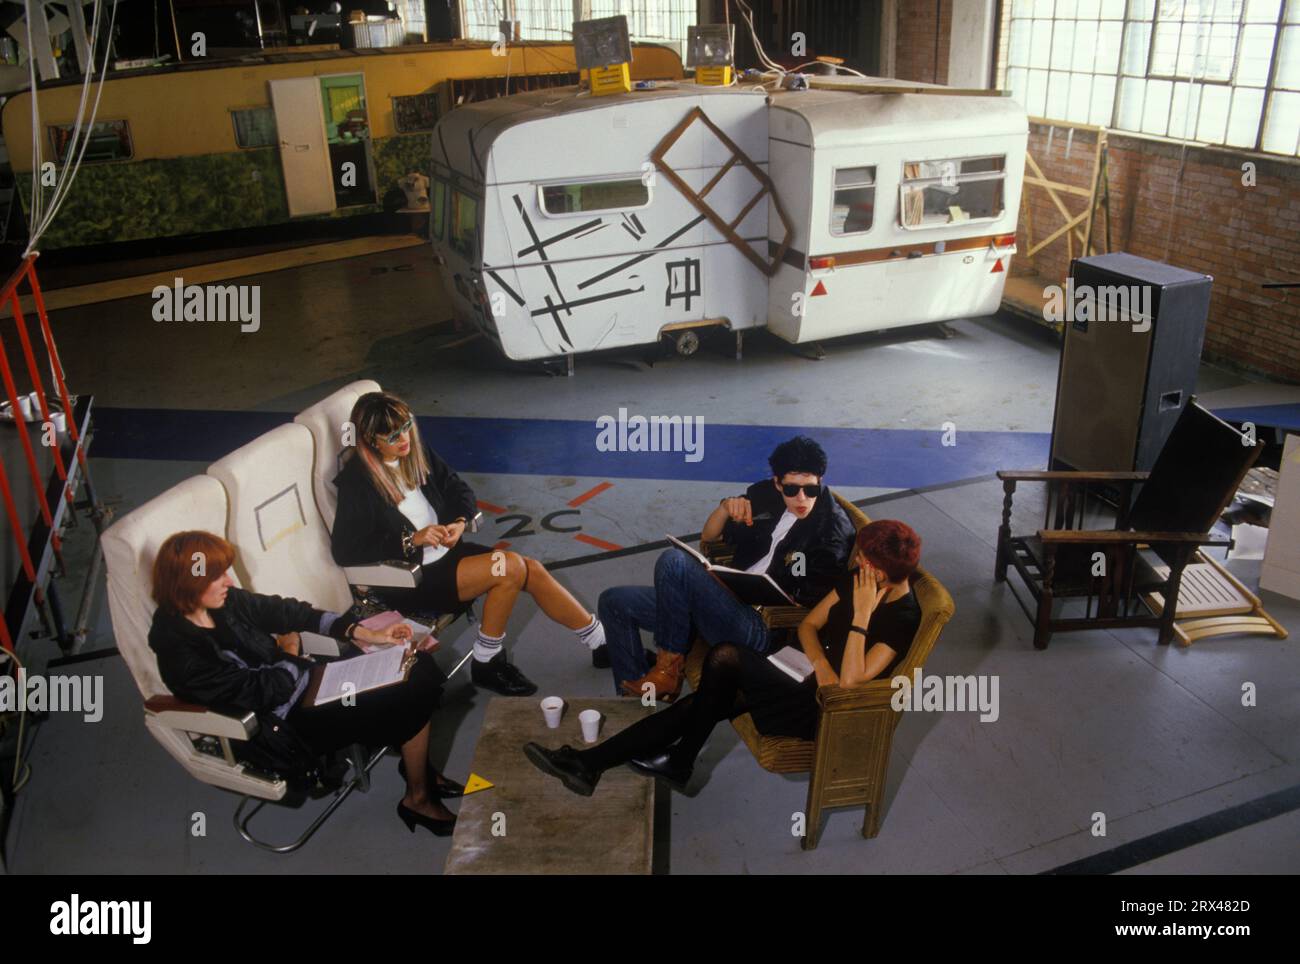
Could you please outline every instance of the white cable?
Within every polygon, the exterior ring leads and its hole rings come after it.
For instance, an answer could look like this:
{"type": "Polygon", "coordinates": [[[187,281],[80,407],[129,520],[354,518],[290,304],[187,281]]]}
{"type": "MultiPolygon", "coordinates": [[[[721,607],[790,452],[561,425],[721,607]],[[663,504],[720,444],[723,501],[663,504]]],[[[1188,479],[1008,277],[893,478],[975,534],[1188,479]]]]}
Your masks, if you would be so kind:
{"type": "Polygon", "coordinates": [[[34,51],[31,30],[31,16],[32,0],[25,0],[25,18],[30,85],[32,126],[32,184],[31,221],[34,224],[38,222],[40,211],[40,198],[39,185],[41,160],[40,155],[39,116],[37,101],[37,88],[34,51]]]}
{"type": "MultiPolygon", "coordinates": [[[[100,0],[95,0],[95,7],[92,19],[92,35],[88,43],[90,63],[84,77],[81,103],[79,107],[78,118],[69,147],[69,155],[80,144],[75,160],[71,166],[66,165],[62,176],[56,184],[51,207],[32,233],[24,253],[24,258],[33,251],[40,238],[54,220],[66,199],[81,164],[92,133],[102,94],[110,57],[109,51],[118,3],[114,0],[110,17],[102,67],[88,124],[83,125],[84,105],[94,70],[93,57],[99,34],[100,14],[102,7],[100,0]],[[81,137],[84,125],[85,134],[81,137]]],[[[35,105],[35,89],[32,99],[35,105]]],[[[34,138],[38,136],[34,129],[34,138]]]]}

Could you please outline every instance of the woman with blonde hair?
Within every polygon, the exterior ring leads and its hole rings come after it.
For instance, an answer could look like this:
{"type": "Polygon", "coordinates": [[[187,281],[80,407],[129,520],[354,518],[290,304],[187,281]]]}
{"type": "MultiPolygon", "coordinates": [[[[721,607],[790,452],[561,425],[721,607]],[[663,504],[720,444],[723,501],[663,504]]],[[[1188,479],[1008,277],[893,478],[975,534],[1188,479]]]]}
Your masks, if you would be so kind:
{"type": "Polygon", "coordinates": [[[331,544],[334,561],[343,566],[372,564],[389,558],[420,562],[423,573],[416,589],[376,591],[393,608],[444,613],[458,610],[480,596],[485,596],[470,675],[475,684],[511,697],[535,694],[537,687],[506,659],[503,645],[508,617],[521,590],[530,594],[548,617],[575,632],[579,640],[594,651],[604,643],[603,626],[537,560],[509,551],[499,551],[462,539],[469,519],[477,513],[474,492],[435,452],[423,444],[413,413],[402,400],[388,393],[374,392],[359,397],[350,416],[357,441],[336,479],[338,503],[331,544]]]}

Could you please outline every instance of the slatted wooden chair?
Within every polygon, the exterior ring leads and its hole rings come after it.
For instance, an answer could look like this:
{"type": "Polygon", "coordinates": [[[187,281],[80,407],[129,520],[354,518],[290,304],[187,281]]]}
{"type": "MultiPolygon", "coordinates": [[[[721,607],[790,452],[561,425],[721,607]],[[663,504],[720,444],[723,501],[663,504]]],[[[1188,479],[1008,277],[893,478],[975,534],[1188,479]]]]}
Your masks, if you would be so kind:
{"type": "MultiPolygon", "coordinates": [[[[822,810],[830,807],[865,805],[863,837],[872,838],[878,835],[893,734],[902,714],[891,706],[894,691],[889,680],[880,679],[852,688],[825,685],[817,691],[819,715],[816,737],[811,741],[785,736],[768,736],[759,732],[750,713],[733,718],[732,724],[761,767],[775,773],[810,773],[802,848],[815,849],[820,835],[822,810]]],[[[926,662],[943,628],[954,612],[954,603],[944,586],[925,569],[919,567],[911,583],[923,615],[911,647],[894,675],[909,677],[926,662]]],[[[801,606],[760,607],[768,628],[796,627],[808,611],[801,606]]],[[[698,688],[708,644],[698,638],[686,662],[686,674],[693,688],[698,688]]],[[[832,492],[858,531],[870,521],[864,512],[832,492]]],[[[703,548],[716,561],[725,561],[732,554],[724,544],[714,543],[703,548]]]]}
{"type": "Polygon", "coordinates": [[[1191,400],[1186,405],[1150,472],[998,471],[1004,490],[1002,520],[998,533],[995,580],[1006,582],[1008,565],[1016,570],[1032,597],[1032,606],[1008,583],[1015,598],[1034,625],[1034,646],[1044,650],[1054,632],[1119,627],[1157,627],[1159,644],[1174,639],[1176,607],[1143,607],[1143,600],[1188,599],[1180,591],[1185,571],[1202,546],[1227,544],[1210,533],[1265,443],[1251,440],[1191,400]],[[1010,522],[1017,483],[1029,481],[1048,484],[1044,527],[1031,535],[1012,535],[1010,522]],[[1082,612],[1057,615],[1057,604],[1067,601],[1082,612]],[[1098,528],[1098,517],[1113,517],[1113,527],[1098,528]],[[1143,485],[1135,500],[1133,487],[1143,485]]]}

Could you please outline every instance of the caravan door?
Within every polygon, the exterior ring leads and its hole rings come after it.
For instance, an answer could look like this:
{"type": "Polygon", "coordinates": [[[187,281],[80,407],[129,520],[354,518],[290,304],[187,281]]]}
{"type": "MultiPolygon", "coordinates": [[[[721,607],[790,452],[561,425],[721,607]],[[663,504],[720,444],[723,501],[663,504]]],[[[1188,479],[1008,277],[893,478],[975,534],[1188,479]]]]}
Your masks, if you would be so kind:
{"type": "Polygon", "coordinates": [[[271,101],[275,115],[289,214],[293,217],[330,212],[337,206],[332,182],[321,101],[319,78],[308,77],[269,81],[271,101]]]}

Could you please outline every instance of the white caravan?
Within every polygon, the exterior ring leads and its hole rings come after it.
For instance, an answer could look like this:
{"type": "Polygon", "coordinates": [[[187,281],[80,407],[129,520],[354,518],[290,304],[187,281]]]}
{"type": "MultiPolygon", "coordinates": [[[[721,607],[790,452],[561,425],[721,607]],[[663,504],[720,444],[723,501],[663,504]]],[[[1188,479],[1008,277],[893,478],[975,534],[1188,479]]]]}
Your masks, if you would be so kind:
{"type": "Polygon", "coordinates": [[[737,332],[764,326],[791,343],[809,342],[857,332],[992,313],[999,304],[1013,246],[1027,135],[1026,112],[1006,97],[926,93],[872,93],[834,89],[770,92],[754,85],[717,88],[682,83],[598,98],[572,88],[527,93],[463,106],[441,118],[433,136],[432,230],[436,255],[457,316],[483,330],[513,360],[539,359],[656,342],[667,333],[689,338],[696,327],[719,324],[737,332]]]}

